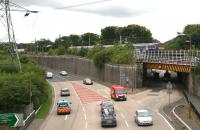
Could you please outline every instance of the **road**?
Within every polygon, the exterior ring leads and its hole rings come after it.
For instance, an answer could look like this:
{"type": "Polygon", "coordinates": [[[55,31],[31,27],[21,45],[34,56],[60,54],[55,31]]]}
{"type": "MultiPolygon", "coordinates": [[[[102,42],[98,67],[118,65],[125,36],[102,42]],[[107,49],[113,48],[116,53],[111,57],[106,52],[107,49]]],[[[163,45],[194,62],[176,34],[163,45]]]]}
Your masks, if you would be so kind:
{"type": "MultiPolygon", "coordinates": [[[[100,101],[106,99],[110,99],[109,92],[110,92],[109,88],[95,82],[93,85],[87,86],[82,84],[82,77],[70,75],[68,77],[60,76],[54,72],[54,78],[49,80],[49,82],[52,86],[54,90],[54,94],[55,98],[53,104],[53,106],[49,114],[42,125],[41,124],[40,130],[78,130],[82,129],[87,130],[97,130],[108,129],[106,128],[102,128],[100,122],[101,118],[100,117],[100,101]],[[56,110],[56,100],[64,98],[59,95],[61,87],[69,87],[71,94],[71,96],[67,97],[72,103],[72,113],[69,115],[57,115],[56,110]]],[[[165,90],[161,89],[156,89],[154,90],[150,89],[133,95],[128,95],[128,101],[122,101],[114,102],[115,106],[117,121],[117,127],[109,129],[120,130],[153,130],[174,130],[171,126],[163,117],[159,112],[159,109],[164,105],[168,104],[168,95],[165,90]],[[139,127],[134,121],[134,112],[139,108],[144,108],[148,109],[152,113],[154,122],[154,126],[143,127],[139,127]]],[[[181,94],[177,91],[175,89],[171,95],[171,102],[175,101],[181,98],[181,94]]]]}

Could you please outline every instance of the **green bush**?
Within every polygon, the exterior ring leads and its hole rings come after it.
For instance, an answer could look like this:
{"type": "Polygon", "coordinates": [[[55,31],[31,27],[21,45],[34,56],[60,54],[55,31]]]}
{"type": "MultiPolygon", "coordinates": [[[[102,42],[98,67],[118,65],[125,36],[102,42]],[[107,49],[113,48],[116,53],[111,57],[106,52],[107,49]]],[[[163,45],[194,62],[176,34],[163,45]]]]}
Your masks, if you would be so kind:
{"type": "Polygon", "coordinates": [[[67,50],[67,54],[76,55],[78,54],[78,49],[76,48],[68,48],[67,50]]]}
{"type": "Polygon", "coordinates": [[[8,112],[22,112],[22,111],[25,107],[27,105],[30,103],[30,92],[32,92],[31,102],[33,102],[35,110],[37,108],[47,100],[48,95],[46,90],[47,90],[48,85],[45,79],[45,71],[42,69],[34,62],[27,57],[25,56],[21,56],[22,70],[22,72],[18,72],[18,67],[14,64],[13,63],[6,60],[2,61],[3,65],[0,65],[0,107],[0,111],[1,113],[8,112]]]}
{"type": "Polygon", "coordinates": [[[102,44],[97,44],[93,47],[95,48],[89,49],[87,57],[91,59],[93,59],[94,55],[105,48],[103,46],[102,44]]]}
{"type": "Polygon", "coordinates": [[[6,64],[0,64],[0,72],[11,73],[15,73],[19,72],[19,69],[17,64],[13,64],[9,63],[8,64],[4,63],[6,64]]]}
{"type": "Polygon", "coordinates": [[[117,54],[113,55],[112,60],[112,64],[131,64],[132,62],[133,57],[131,52],[129,51],[124,50],[122,51],[117,54]]]}
{"type": "Polygon", "coordinates": [[[94,63],[97,67],[101,69],[102,68],[104,67],[104,64],[109,62],[110,60],[111,62],[112,55],[112,51],[109,50],[111,49],[104,49],[96,53],[95,54],[93,58],[94,63]]]}
{"type": "Polygon", "coordinates": [[[86,57],[88,52],[88,49],[86,48],[81,47],[81,49],[79,49],[77,55],[82,57],[86,57]]]}

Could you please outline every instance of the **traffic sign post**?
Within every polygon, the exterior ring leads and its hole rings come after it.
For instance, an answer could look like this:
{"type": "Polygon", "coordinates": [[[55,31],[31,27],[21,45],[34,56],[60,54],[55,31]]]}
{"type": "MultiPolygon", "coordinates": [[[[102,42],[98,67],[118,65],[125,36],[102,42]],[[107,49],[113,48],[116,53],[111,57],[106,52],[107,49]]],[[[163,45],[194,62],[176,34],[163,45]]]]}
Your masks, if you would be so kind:
{"type": "Polygon", "coordinates": [[[169,80],[166,86],[167,90],[167,92],[169,95],[169,106],[170,104],[170,94],[172,93],[172,89],[173,87],[170,81],[169,80]]]}
{"type": "Polygon", "coordinates": [[[0,126],[11,126],[12,127],[23,126],[23,114],[19,114],[12,113],[8,114],[0,114],[0,126]]]}

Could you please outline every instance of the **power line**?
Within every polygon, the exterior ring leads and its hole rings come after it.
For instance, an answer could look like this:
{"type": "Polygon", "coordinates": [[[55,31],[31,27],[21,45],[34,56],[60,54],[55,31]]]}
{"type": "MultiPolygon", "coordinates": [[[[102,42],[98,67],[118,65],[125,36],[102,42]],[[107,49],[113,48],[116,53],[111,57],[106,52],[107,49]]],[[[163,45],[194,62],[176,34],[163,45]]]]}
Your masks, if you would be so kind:
{"type": "Polygon", "coordinates": [[[55,10],[65,9],[72,8],[82,6],[92,5],[95,4],[102,3],[110,1],[113,1],[111,0],[101,0],[99,1],[91,2],[78,4],[69,6],[61,7],[52,9],[55,10]]]}

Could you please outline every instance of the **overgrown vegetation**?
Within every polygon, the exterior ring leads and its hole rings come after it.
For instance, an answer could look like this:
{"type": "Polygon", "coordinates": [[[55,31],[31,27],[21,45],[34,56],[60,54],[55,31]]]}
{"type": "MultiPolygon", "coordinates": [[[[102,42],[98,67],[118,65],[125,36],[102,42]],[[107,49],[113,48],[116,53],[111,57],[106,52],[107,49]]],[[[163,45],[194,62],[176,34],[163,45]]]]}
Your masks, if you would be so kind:
{"type": "Polygon", "coordinates": [[[52,97],[49,90],[49,86],[45,79],[45,71],[41,69],[38,65],[27,57],[25,56],[21,56],[20,58],[22,65],[22,72],[19,72],[18,65],[13,62],[8,58],[10,57],[5,54],[1,53],[0,58],[0,89],[0,112],[3,113],[12,112],[16,112],[23,113],[25,109],[25,107],[31,103],[33,103],[34,109],[36,109],[40,107],[40,106],[48,101],[48,105],[50,106],[51,102],[51,98],[49,103],[48,99],[52,97]]]}
{"type": "Polygon", "coordinates": [[[165,49],[170,50],[177,50],[181,49],[185,50],[190,49],[190,45],[193,50],[196,49],[200,49],[200,24],[192,24],[185,26],[185,27],[183,31],[183,33],[178,33],[176,37],[166,42],[165,43],[165,49]]]}
{"type": "Polygon", "coordinates": [[[118,64],[130,64],[134,63],[135,59],[134,58],[134,49],[132,45],[131,44],[127,44],[123,45],[123,46],[117,43],[114,46],[109,48],[105,48],[100,44],[95,45],[94,48],[89,49],[87,48],[68,48],[67,50],[67,54],[74,55],[78,56],[85,57],[89,58],[93,60],[95,65],[99,68],[103,68],[105,63],[118,64]]]}

